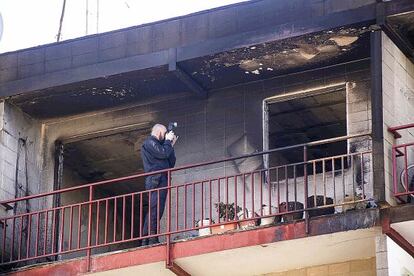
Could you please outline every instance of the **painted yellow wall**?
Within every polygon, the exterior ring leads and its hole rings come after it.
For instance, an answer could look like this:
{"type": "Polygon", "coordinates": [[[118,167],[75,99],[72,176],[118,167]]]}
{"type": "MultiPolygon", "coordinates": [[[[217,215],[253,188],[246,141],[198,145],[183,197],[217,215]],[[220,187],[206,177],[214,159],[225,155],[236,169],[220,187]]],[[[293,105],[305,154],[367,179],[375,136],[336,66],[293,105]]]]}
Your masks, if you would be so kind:
{"type": "Polygon", "coordinates": [[[310,267],[282,272],[276,272],[262,275],[265,276],[332,276],[376,276],[376,264],[375,257],[367,259],[355,260],[346,262],[310,267]]]}

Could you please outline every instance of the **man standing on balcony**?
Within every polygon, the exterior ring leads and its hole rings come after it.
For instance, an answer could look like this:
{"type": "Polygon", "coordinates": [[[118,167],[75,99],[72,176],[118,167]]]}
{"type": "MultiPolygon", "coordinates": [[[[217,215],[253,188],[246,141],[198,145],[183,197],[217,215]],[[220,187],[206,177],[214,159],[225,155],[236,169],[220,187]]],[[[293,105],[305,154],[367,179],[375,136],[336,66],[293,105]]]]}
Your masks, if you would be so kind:
{"type": "MultiPolygon", "coordinates": [[[[172,168],[175,166],[176,159],[174,149],[173,147],[177,139],[175,135],[171,130],[168,134],[165,125],[157,124],[153,126],[151,134],[144,142],[141,148],[141,155],[145,172],[152,172],[172,168]]],[[[149,211],[146,215],[143,227],[142,236],[153,235],[157,234],[157,230],[164,211],[165,204],[167,193],[167,189],[162,189],[162,190],[151,192],[149,196],[149,211]],[[160,208],[158,215],[158,203],[160,208]]],[[[166,187],[168,183],[167,178],[167,173],[162,173],[148,176],[145,181],[145,189],[148,190],[166,187]]],[[[150,245],[159,243],[158,237],[151,237],[151,238],[143,240],[142,245],[150,245]]]]}

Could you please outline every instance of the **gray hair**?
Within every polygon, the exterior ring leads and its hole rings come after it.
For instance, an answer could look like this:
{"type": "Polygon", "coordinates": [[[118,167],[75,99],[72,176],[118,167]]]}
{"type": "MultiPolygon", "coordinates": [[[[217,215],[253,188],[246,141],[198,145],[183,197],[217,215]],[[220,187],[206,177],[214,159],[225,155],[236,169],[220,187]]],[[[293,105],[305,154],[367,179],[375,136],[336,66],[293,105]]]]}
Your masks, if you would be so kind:
{"type": "Polygon", "coordinates": [[[163,131],[167,132],[165,131],[167,130],[165,126],[161,124],[155,124],[152,128],[151,135],[156,136],[161,132],[163,131]]]}

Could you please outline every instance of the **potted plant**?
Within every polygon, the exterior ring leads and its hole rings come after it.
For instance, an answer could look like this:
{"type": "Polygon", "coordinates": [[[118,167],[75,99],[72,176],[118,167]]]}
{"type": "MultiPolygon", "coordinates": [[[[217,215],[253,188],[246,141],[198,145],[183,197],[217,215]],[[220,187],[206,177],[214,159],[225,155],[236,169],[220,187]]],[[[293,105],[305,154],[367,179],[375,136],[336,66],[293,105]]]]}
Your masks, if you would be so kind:
{"type": "Polygon", "coordinates": [[[279,209],[281,213],[293,211],[298,211],[293,213],[282,215],[283,222],[289,222],[294,220],[298,220],[303,218],[303,213],[304,205],[300,202],[290,201],[288,202],[283,202],[279,204],[279,209]]]}
{"type": "Polygon", "coordinates": [[[276,215],[270,217],[261,218],[260,222],[260,226],[270,225],[274,223],[274,222],[278,223],[281,222],[281,218],[280,216],[276,216],[277,212],[278,214],[278,208],[273,206],[270,207],[270,211],[268,206],[265,204],[263,204],[261,210],[261,215],[266,216],[274,214],[276,215]]]}
{"type": "MultiPolygon", "coordinates": [[[[315,196],[311,196],[307,198],[307,208],[311,208],[315,207],[315,202],[316,200],[316,207],[322,206],[329,205],[333,205],[333,199],[329,197],[325,197],[321,195],[317,195],[315,200],[315,196]]],[[[308,211],[309,217],[321,216],[323,215],[334,214],[336,209],[332,206],[332,207],[316,209],[308,211]]]]}
{"type": "Polygon", "coordinates": [[[239,220],[238,224],[240,229],[246,229],[252,227],[257,226],[259,222],[259,218],[258,220],[259,215],[256,213],[255,212],[253,216],[253,212],[248,210],[246,207],[243,212],[243,210],[237,213],[237,217],[239,220]],[[244,219],[250,219],[251,217],[251,220],[246,220],[244,219]],[[245,221],[239,221],[241,220],[245,220],[245,221]],[[252,219],[255,218],[257,219],[252,219]]]}
{"type": "MultiPolygon", "coordinates": [[[[204,227],[197,230],[199,231],[198,232],[199,236],[206,236],[211,234],[211,229],[209,227],[205,227],[210,225],[210,219],[208,218],[204,218],[202,222],[199,219],[196,223],[196,226],[199,227],[204,227]]],[[[213,224],[215,223],[214,220],[211,220],[211,224],[213,224]]]]}
{"type": "Polygon", "coordinates": [[[223,233],[227,231],[236,229],[237,227],[236,214],[242,210],[242,208],[238,206],[236,208],[234,203],[228,204],[222,203],[224,202],[220,202],[215,204],[215,207],[218,213],[221,220],[221,222],[225,222],[234,221],[233,223],[228,223],[223,225],[213,226],[211,228],[211,233],[214,234],[223,233]]]}

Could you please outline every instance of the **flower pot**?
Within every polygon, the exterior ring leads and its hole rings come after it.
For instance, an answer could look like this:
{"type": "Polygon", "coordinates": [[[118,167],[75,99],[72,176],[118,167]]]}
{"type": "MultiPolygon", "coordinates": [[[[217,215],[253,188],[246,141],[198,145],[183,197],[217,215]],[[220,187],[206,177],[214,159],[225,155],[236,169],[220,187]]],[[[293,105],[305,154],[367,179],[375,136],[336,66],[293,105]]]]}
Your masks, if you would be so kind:
{"type": "Polygon", "coordinates": [[[295,220],[302,219],[303,217],[303,210],[304,206],[302,203],[292,201],[287,203],[285,202],[281,202],[283,203],[279,204],[279,209],[281,213],[291,211],[298,210],[302,210],[302,211],[298,211],[294,213],[290,214],[282,215],[283,222],[289,222],[295,220]]]}
{"type": "MultiPolygon", "coordinates": [[[[260,222],[260,226],[270,225],[276,222],[277,223],[279,223],[281,221],[281,217],[279,216],[272,216],[274,217],[269,217],[261,218],[260,222]]],[[[271,209],[269,213],[269,207],[265,205],[262,208],[261,215],[262,213],[264,217],[265,216],[278,213],[278,208],[273,206],[271,206],[271,209]]]]}
{"type": "MultiPolygon", "coordinates": [[[[202,228],[198,230],[199,237],[200,236],[204,236],[211,235],[211,229],[208,227],[204,228],[202,228]]],[[[204,219],[202,225],[200,221],[197,222],[196,226],[198,227],[210,225],[210,220],[208,219],[204,219]]]]}
{"type": "MultiPolygon", "coordinates": [[[[242,221],[238,222],[239,228],[244,229],[245,229],[259,225],[258,224],[258,219],[251,219],[253,220],[242,221]]],[[[241,211],[237,214],[238,219],[241,220],[246,219],[253,218],[253,214],[251,211],[245,210],[245,212],[241,211]]],[[[258,217],[259,216],[256,212],[254,217],[258,217]]]]}
{"type": "Polygon", "coordinates": [[[212,226],[210,229],[212,234],[218,234],[233,230],[237,229],[237,222],[232,222],[234,223],[224,224],[225,225],[212,226]]]}
{"type": "MultiPolygon", "coordinates": [[[[309,217],[321,216],[323,215],[334,214],[335,212],[335,208],[333,207],[329,207],[327,208],[323,208],[319,209],[311,210],[308,211],[309,217]]],[[[316,195],[316,206],[332,205],[333,203],[333,199],[329,197],[326,197],[326,205],[324,201],[324,196],[320,195],[316,195]]],[[[311,208],[315,207],[315,196],[311,196],[307,198],[307,208],[311,208]]]]}

